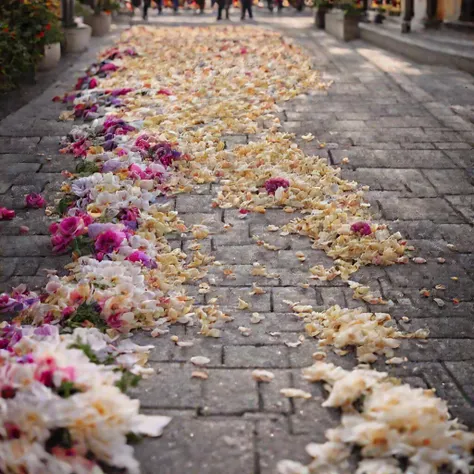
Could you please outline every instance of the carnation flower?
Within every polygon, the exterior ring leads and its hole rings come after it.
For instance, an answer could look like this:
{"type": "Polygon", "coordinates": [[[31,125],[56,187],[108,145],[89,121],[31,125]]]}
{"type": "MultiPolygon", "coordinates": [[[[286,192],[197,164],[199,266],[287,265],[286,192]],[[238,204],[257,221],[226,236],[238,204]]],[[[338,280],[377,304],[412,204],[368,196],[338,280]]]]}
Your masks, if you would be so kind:
{"type": "Polygon", "coordinates": [[[117,250],[120,246],[123,241],[126,237],[125,232],[117,231],[112,229],[108,229],[99,235],[95,243],[95,248],[97,252],[105,254],[111,253],[117,250]]]}
{"type": "Polygon", "coordinates": [[[268,194],[274,195],[278,188],[283,187],[281,188],[287,189],[290,185],[289,181],[287,179],[283,178],[271,178],[266,181],[264,185],[266,190],[268,194]]]}
{"type": "Polygon", "coordinates": [[[148,268],[155,268],[157,267],[157,263],[153,260],[145,253],[139,250],[135,251],[127,257],[127,261],[128,260],[132,262],[139,262],[148,268]]]}
{"type": "Polygon", "coordinates": [[[371,234],[372,232],[371,228],[369,223],[361,221],[357,222],[356,222],[351,225],[351,231],[355,233],[359,233],[361,235],[366,236],[371,234]]]}
{"type": "Polygon", "coordinates": [[[85,227],[83,219],[81,217],[73,216],[63,218],[59,224],[58,229],[59,233],[66,237],[73,238],[77,237],[85,232],[85,227]]]}
{"type": "Polygon", "coordinates": [[[0,207],[0,220],[12,220],[15,216],[16,214],[14,210],[11,210],[4,207],[0,207]]]}
{"type": "Polygon", "coordinates": [[[39,194],[35,193],[31,193],[25,196],[25,203],[26,207],[33,208],[40,208],[45,207],[46,204],[46,200],[39,194]]]}

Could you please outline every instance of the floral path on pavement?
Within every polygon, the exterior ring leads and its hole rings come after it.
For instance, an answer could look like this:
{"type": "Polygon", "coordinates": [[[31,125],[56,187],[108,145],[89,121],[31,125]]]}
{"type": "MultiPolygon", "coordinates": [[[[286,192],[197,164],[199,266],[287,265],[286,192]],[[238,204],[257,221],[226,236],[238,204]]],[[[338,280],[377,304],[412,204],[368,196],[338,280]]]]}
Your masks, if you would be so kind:
{"type": "MultiPolygon", "coordinates": [[[[206,243],[215,231],[203,221],[187,225],[174,208],[172,198],[211,184],[217,190],[211,206],[215,209],[237,209],[236,224],[222,224],[222,232],[229,233],[242,221],[275,211],[290,216],[285,223],[270,221],[261,234],[252,236],[256,246],[269,253],[281,250],[270,235],[310,237],[313,245],[293,254],[299,263],[311,258],[312,249],[323,251],[333,262],[332,266],[312,265],[298,285],[305,290],[315,283],[339,279],[351,288],[354,299],[387,307],[387,312],[374,313],[342,307],[319,308],[304,301],[283,300],[291,312],[303,321],[307,336],[319,341],[312,366],[302,370],[305,380],[324,383],[329,394],[323,406],[341,409],[341,425],[326,432],[327,443],[307,445],[307,453],[314,459],[308,466],[285,459],[277,467],[282,474],[347,472],[355,450],[361,450],[356,473],[432,473],[443,467],[468,473],[474,437],[449,415],[447,404],[430,390],[410,387],[369,365],[381,357],[390,365],[405,362],[396,352],[402,338],[427,338],[427,330],[404,333],[398,330],[389,313],[393,303],[373,294],[371,288],[349,279],[363,266],[408,264],[412,249],[398,232],[392,234],[385,224],[374,222],[363,194],[367,189],[340,177],[340,170],[327,165],[327,160],[305,154],[290,134],[281,132],[279,103],[332,85],[321,81],[302,49],[277,33],[252,27],[154,29],[136,26],[125,33],[115,47],[105,51],[77,83],[74,91],[56,99],[69,105],[61,115],[63,121],[81,120],[85,123],[73,126],[61,152],[74,154],[78,162],[75,173],[67,172],[56,203],[45,210],[53,219],[50,229],[53,252],[71,254],[66,276],[51,275],[45,289],[36,295],[21,287],[0,299],[2,313],[17,313],[13,324],[1,323],[0,365],[1,377],[0,470],[9,472],[99,472],[101,463],[139,473],[130,442],[132,435],[160,436],[170,417],[139,415],[139,402],[120,393],[143,377],[153,377],[152,370],[145,366],[151,346],[137,346],[126,335],[143,328],[154,337],[166,338],[171,325],[185,325],[187,335],[220,339],[240,311],[249,313],[248,325],[237,327],[241,337],[248,337],[265,318],[253,305],[268,292],[268,282],[281,276],[257,260],[248,265],[246,278],[254,281],[251,292],[239,295],[237,309],[228,312],[225,298],[211,295],[217,281],[241,279],[228,264],[211,256],[206,243]],[[341,357],[354,349],[360,365],[349,371],[328,361],[331,350],[341,357]],[[223,136],[250,135],[250,142],[227,147],[223,136]],[[188,238],[186,253],[172,244],[176,235],[188,238]]],[[[190,377],[207,381],[209,357],[197,354],[189,360],[195,367],[190,377]]],[[[280,396],[318,404],[306,390],[283,387],[280,396]]],[[[255,382],[273,384],[274,373],[259,368],[251,373],[255,382]]],[[[27,207],[45,207],[43,196],[33,194],[26,197],[27,207]]],[[[181,348],[192,347],[194,340],[173,335],[170,342],[181,348]]],[[[304,333],[288,346],[293,348],[305,343],[304,333]]],[[[15,218],[10,210],[1,208],[2,219],[15,218]]],[[[309,133],[300,138],[308,144],[316,139],[309,133]]],[[[423,257],[413,257],[413,264],[425,264],[423,257]]]]}

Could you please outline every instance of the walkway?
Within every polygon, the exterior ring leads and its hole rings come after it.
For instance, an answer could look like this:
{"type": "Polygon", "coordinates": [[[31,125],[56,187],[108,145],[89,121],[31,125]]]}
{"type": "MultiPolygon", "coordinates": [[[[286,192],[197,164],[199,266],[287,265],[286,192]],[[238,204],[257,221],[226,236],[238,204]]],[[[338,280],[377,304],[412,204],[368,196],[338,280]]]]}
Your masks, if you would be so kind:
{"type": "MultiPolygon", "coordinates": [[[[213,209],[210,204],[220,188],[206,185],[176,198],[176,209],[186,224],[205,223],[213,232],[202,246],[233,272],[235,280],[215,274],[209,295],[199,295],[194,286],[188,289],[203,303],[216,295],[236,320],[227,324],[220,339],[197,337],[197,329],[175,325],[163,339],[137,334],[133,340],[157,346],[150,358],[158,374],[142,382],[135,393],[147,413],[167,414],[175,418],[160,439],[146,439],[136,447],[144,474],[202,474],[273,473],[280,459],[308,460],[304,450],[307,443],[324,441],[324,430],[339,423],[336,411],[320,406],[326,397],[320,385],[304,383],[299,370],[311,364],[316,342],[309,337],[298,346],[304,323],[291,314],[287,299],[323,309],[335,304],[351,308],[365,305],[372,311],[390,312],[402,330],[430,329],[428,341],[404,340],[396,355],[409,361],[389,369],[381,360],[374,366],[406,379],[411,385],[436,388],[437,394],[448,401],[453,415],[474,427],[474,318],[473,228],[474,220],[474,124],[456,112],[474,105],[474,78],[458,71],[415,64],[359,41],[344,45],[311,27],[311,17],[272,18],[261,14],[257,23],[295,38],[311,56],[315,67],[332,86],[328,89],[284,103],[279,115],[286,131],[296,133],[303,151],[325,157],[331,165],[342,167],[342,177],[371,187],[367,194],[373,213],[407,238],[416,249],[412,254],[427,259],[426,264],[397,265],[390,267],[363,267],[351,279],[370,285],[375,295],[394,302],[393,307],[366,304],[352,298],[353,291],[338,279],[327,282],[312,280],[310,287],[302,287],[311,265],[331,263],[321,251],[312,250],[310,239],[267,232],[267,225],[283,225],[295,216],[274,210],[240,219],[236,209],[213,209]],[[256,260],[281,276],[267,282],[265,295],[247,297],[252,284],[248,271],[256,260]],[[193,356],[208,356],[208,380],[190,378],[194,369],[188,360],[193,356]],[[314,394],[311,403],[298,399],[284,399],[279,392],[286,387],[302,388],[314,394]],[[249,312],[237,310],[239,297],[251,302],[253,310],[266,317],[258,324],[249,324],[249,312]],[[254,382],[252,372],[256,367],[271,370],[276,378],[269,384],[254,382]],[[178,347],[169,340],[170,334],[195,342],[191,348],[178,347]],[[281,250],[270,251],[255,245],[255,235],[281,250]],[[307,143],[299,137],[311,133],[318,139],[307,143]],[[302,263],[294,255],[301,250],[308,258],[302,263]],[[249,337],[241,333],[240,326],[252,327],[249,337]],[[430,290],[430,298],[419,295],[422,288],[430,290]],[[223,227],[232,224],[230,232],[223,227]]],[[[41,191],[51,201],[62,181],[61,171],[74,169],[73,158],[58,154],[58,138],[69,132],[72,123],[55,120],[64,108],[51,102],[52,97],[66,91],[80,71],[93,60],[90,52],[45,93],[0,123],[0,162],[5,166],[0,181],[0,205],[17,209],[18,219],[0,224],[1,274],[2,290],[22,282],[34,287],[45,283],[45,269],[61,268],[71,257],[53,257],[49,246],[48,221],[42,210],[24,210],[24,194],[41,191]],[[18,235],[19,224],[29,226],[29,235],[18,235]]],[[[253,140],[251,135],[234,135],[225,139],[227,148],[253,140]]],[[[163,23],[176,25],[198,20],[184,14],[179,17],[164,16],[163,23]]],[[[353,366],[354,358],[330,355],[330,360],[345,367],[353,366]]],[[[186,252],[190,242],[183,238],[174,244],[186,252]]],[[[212,24],[214,20],[207,15],[198,22],[212,24]]],[[[162,19],[149,22],[159,25],[162,19]]]]}

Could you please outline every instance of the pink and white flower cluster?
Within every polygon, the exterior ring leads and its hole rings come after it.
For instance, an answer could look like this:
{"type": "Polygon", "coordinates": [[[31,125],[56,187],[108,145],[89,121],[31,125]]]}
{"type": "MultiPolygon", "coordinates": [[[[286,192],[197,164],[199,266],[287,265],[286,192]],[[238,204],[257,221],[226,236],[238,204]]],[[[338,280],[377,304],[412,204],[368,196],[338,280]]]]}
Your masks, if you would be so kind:
{"type": "Polygon", "coordinates": [[[137,346],[128,341],[117,343],[96,329],[76,329],[73,334],[60,336],[57,326],[44,325],[40,327],[27,326],[20,328],[3,323],[0,328],[0,471],[13,473],[28,472],[67,474],[98,473],[102,471],[98,465],[99,461],[124,469],[131,473],[139,473],[139,466],[133,455],[133,447],[127,444],[127,435],[134,433],[158,437],[171,418],[158,416],[147,416],[139,414],[139,401],[131,399],[121,392],[117,384],[121,380],[123,363],[136,373],[140,373],[144,370],[135,364],[150,347],[137,346]],[[98,363],[111,356],[116,359],[114,363],[107,365],[98,363]],[[87,346],[89,350],[87,355],[80,347],[87,346]],[[91,357],[95,358],[97,363],[93,363],[91,357]]]}

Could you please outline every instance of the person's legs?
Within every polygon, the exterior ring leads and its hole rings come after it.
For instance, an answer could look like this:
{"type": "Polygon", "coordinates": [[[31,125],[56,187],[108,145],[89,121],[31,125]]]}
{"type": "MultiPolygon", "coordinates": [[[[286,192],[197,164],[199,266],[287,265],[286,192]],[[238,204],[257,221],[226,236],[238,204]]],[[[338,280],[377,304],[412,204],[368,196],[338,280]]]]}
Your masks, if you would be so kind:
{"type": "Polygon", "coordinates": [[[163,0],[155,0],[157,4],[158,10],[158,14],[161,14],[162,12],[163,5],[161,4],[163,4],[163,0]]]}
{"type": "Polygon", "coordinates": [[[144,0],[143,13],[143,19],[145,19],[146,20],[148,16],[148,10],[151,4],[151,0],[144,0]]]}
{"type": "Polygon", "coordinates": [[[247,0],[247,9],[249,16],[250,20],[251,19],[253,18],[252,7],[252,0],[247,0]]]}
{"type": "Polygon", "coordinates": [[[218,0],[218,11],[217,20],[221,20],[222,18],[222,12],[224,8],[224,0],[218,0]]]}
{"type": "Polygon", "coordinates": [[[173,11],[176,13],[178,13],[179,5],[179,0],[174,0],[172,1],[173,5],[173,11]]]}
{"type": "Polygon", "coordinates": [[[241,20],[243,20],[245,19],[246,7],[246,1],[248,0],[241,0],[241,20]]]}
{"type": "Polygon", "coordinates": [[[268,8],[270,12],[273,12],[273,0],[267,0],[267,2],[268,8]]]}

